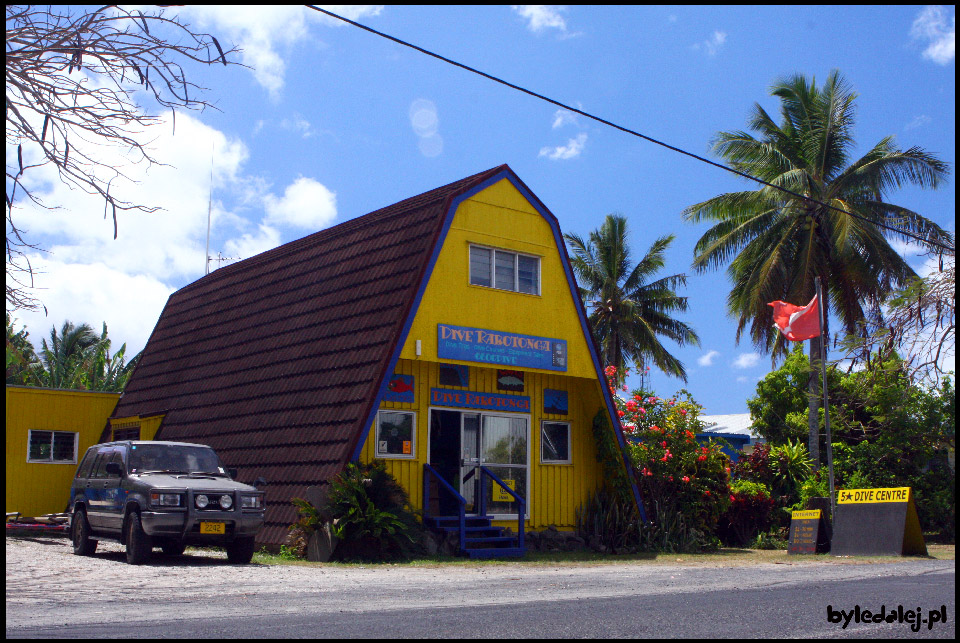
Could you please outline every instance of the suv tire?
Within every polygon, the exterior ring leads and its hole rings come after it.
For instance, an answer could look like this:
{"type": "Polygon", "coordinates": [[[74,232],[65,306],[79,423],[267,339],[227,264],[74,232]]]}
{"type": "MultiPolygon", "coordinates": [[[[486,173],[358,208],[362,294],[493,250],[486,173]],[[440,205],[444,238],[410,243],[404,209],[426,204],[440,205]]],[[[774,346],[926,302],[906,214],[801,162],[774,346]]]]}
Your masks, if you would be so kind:
{"type": "Polygon", "coordinates": [[[132,511],[129,515],[127,522],[126,547],[126,557],[128,564],[137,565],[147,562],[151,558],[152,552],[152,545],[150,537],[145,533],[142,527],[140,517],[138,511],[132,511]]]}
{"type": "Polygon", "coordinates": [[[229,562],[235,564],[248,564],[252,559],[255,548],[255,540],[252,536],[248,538],[239,538],[225,547],[227,556],[229,562]]]}
{"type": "Polygon", "coordinates": [[[84,556],[90,556],[94,554],[98,545],[98,541],[90,538],[91,530],[87,519],[85,509],[75,509],[72,519],[71,525],[73,549],[75,555],[84,556]]]}

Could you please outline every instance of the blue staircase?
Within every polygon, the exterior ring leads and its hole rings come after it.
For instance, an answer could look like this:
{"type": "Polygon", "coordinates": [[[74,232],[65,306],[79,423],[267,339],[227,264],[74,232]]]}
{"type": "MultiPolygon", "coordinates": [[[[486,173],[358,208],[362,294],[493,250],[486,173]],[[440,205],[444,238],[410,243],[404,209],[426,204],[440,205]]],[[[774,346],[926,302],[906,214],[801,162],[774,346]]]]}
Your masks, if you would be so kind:
{"type": "MultiPolygon", "coordinates": [[[[519,543],[519,534],[506,534],[503,526],[493,526],[490,518],[486,516],[466,516],[465,521],[465,535],[461,544],[460,551],[469,558],[523,557],[527,549],[519,543]]],[[[460,529],[459,522],[459,516],[436,516],[426,518],[427,527],[445,536],[450,533],[458,533],[460,529]]]]}
{"type": "Polygon", "coordinates": [[[524,541],[524,532],[525,500],[517,494],[498,477],[485,467],[480,466],[480,491],[479,514],[475,516],[466,516],[466,500],[431,466],[425,463],[423,483],[424,487],[423,508],[423,517],[424,525],[446,538],[449,533],[456,533],[459,538],[459,553],[472,558],[523,557],[526,553],[524,541]],[[506,534],[505,528],[492,525],[492,521],[485,511],[485,501],[487,484],[491,482],[498,485],[518,503],[518,527],[516,533],[506,534]],[[438,489],[453,497],[459,505],[457,515],[440,516],[430,515],[431,500],[430,493],[430,480],[436,480],[438,489]]]}

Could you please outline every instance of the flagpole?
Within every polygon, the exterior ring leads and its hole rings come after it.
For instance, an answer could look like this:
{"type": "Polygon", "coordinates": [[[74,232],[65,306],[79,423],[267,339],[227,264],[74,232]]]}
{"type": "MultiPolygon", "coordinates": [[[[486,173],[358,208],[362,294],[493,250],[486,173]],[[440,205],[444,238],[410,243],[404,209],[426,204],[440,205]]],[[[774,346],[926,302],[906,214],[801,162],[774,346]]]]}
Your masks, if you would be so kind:
{"type": "Polygon", "coordinates": [[[827,357],[827,340],[825,332],[827,313],[822,294],[822,287],[819,275],[815,280],[818,303],[820,327],[821,365],[824,417],[825,423],[829,486],[831,509],[831,520],[835,514],[835,497],[833,464],[832,441],[830,425],[826,367],[827,357]]]}

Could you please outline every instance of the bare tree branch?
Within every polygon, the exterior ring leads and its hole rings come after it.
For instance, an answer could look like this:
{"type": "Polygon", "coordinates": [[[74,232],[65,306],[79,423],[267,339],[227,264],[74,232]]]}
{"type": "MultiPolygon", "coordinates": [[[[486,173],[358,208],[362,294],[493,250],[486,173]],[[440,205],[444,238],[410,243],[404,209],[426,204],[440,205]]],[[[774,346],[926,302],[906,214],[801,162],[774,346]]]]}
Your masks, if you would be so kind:
{"type": "Polygon", "coordinates": [[[117,234],[116,211],[154,212],[159,209],[111,189],[114,179],[129,178],[118,168],[105,162],[107,149],[121,149],[133,163],[164,164],[150,154],[145,131],[161,122],[160,116],[148,112],[137,98],[137,92],[144,92],[156,110],[181,108],[199,110],[214,106],[201,98],[204,88],[188,81],[181,63],[238,65],[227,58],[238,51],[235,47],[225,51],[211,34],[194,32],[189,25],[161,10],[147,13],[110,6],[92,10],[66,6],[6,6],[6,107],[7,307],[37,309],[41,304],[32,293],[34,270],[25,253],[41,249],[26,240],[24,227],[15,222],[23,198],[42,208],[53,209],[61,206],[44,203],[26,177],[35,169],[53,165],[62,184],[105,199],[105,214],[112,211],[115,239],[117,234]]]}
{"type": "Polygon", "coordinates": [[[887,300],[887,311],[873,310],[857,336],[849,336],[835,343],[841,350],[842,358],[851,360],[851,368],[860,362],[869,365],[872,359],[884,359],[894,352],[899,354],[911,379],[924,384],[938,386],[946,373],[943,366],[945,358],[955,355],[955,251],[937,253],[939,270],[910,284],[887,300]]]}

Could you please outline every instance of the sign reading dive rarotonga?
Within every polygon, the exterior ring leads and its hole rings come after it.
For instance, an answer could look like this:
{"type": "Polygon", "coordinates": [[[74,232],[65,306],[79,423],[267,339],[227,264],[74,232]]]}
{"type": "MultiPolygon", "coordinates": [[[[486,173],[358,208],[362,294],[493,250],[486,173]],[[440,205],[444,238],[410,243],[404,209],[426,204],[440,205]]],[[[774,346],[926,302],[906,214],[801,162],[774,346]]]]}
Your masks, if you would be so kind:
{"type": "Polygon", "coordinates": [[[860,489],[841,490],[838,495],[831,553],[835,555],[926,555],[927,551],[919,522],[911,488],[860,489]]]}
{"type": "Polygon", "coordinates": [[[530,397],[516,395],[483,393],[479,392],[437,388],[431,388],[430,401],[432,405],[475,409],[492,410],[526,413],[531,413],[530,397]]]}
{"type": "Polygon", "coordinates": [[[508,366],[534,368],[557,371],[567,371],[567,340],[517,334],[493,330],[438,324],[438,358],[488,363],[508,366]]]}

